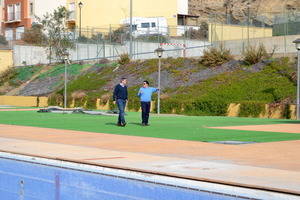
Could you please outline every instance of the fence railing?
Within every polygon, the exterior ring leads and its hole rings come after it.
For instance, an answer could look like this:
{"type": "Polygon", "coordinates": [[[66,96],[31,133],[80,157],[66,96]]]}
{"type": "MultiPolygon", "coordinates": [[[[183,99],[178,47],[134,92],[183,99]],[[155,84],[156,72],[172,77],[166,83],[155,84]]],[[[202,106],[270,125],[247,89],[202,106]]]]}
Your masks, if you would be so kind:
{"type": "MultiPolygon", "coordinates": [[[[215,13],[209,16],[206,22],[197,22],[198,26],[184,25],[178,26],[135,28],[132,37],[132,45],[130,45],[130,27],[127,25],[109,25],[102,27],[77,28],[70,30],[66,33],[70,38],[76,44],[74,49],[70,50],[73,60],[88,60],[104,58],[116,59],[122,54],[126,53],[131,54],[133,59],[143,59],[152,58],[154,49],[158,47],[161,43],[170,43],[179,45],[165,46],[166,52],[166,56],[179,57],[186,56],[188,57],[201,56],[203,51],[211,46],[222,46],[230,50],[235,55],[241,55],[249,45],[253,46],[263,44],[269,52],[273,52],[275,48],[275,53],[284,54],[292,53],[296,52],[292,41],[300,35],[300,12],[289,13],[285,12],[274,15],[270,15],[270,13],[261,13],[259,16],[252,13],[247,14],[238,21],[229,15],[215,13]],[[183,45],[187,53],[183,53],[183,45]],[[81,37],[78,36],[81,32],[81,37]]],[[[44,49],[35,47],[30,49],[36,52],[33,56],[40,58],[44,57],[40,50],[33,50],[34,48],[39,49],[44,49]],[[38,51],[42,56],[36,55],[38,51]]],[[[19,56],[17,63],[22,63],[25,59],[27,64],[36,59],[29,59],[19,56]]],[[[13,33],[21,37],[22,33],[13,33]]],[[[11,44],[16,43],[12,40],[11,44]]]]}

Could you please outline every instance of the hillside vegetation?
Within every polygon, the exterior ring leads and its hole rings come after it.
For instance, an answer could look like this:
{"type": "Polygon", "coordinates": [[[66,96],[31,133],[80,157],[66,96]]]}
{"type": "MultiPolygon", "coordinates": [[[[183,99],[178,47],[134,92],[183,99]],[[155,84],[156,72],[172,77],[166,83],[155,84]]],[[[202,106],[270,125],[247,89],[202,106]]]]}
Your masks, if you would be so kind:
{"type": "MultiPolygon", "coordinates": [[[[263,109],[264,104],[274,104],[283,103],[287,105],[295,103],[296,93],[295,62],[287,58],[272,58],[268,55],[258,54],[259,60],[252,51],[252,57],[248,57],[246,62],[242,60],[234,60],[228,51],[212,49],[205,53],[201,59],[185,58],[162,58],[161,80],[162,100],[161,110],[165,113],[181,113],[195,115],[226,115],[229,103],[241,103],[241,116],[257,116],[263,109]]],[[[68,99],[74,99],[76,107],[96,108],[96,100],[100,98],[100,104],[104,105],[109,102],[112,109],[111,98],[113,89],[121,77],[128,77],[129,87],[129,109],[139,110],[139,101],[136,95],[144,80],[148,80],[152,86],[157,87],[158,68],[156,59],[131,61],[127,59],[116,62],[100,62],[103,64],[73,64],[68,67],[68,99]]],[[[15,95],[36,96],[49,96],[49,105],[62,105],[63,97],[64,64],[54,66],[35,66],[16,68],[5,71],[0,77],[0,94],[6,94],[16,88],[23,86],[15,95]]]]}

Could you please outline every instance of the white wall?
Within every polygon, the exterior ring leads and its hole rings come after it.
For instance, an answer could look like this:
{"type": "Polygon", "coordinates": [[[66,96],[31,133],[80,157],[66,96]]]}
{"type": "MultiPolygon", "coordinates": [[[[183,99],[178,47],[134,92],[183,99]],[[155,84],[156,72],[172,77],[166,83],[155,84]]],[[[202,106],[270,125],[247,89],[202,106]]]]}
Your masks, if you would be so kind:
{"type": "MultiPolygon", "coordinates": [[[[34,15],[39,17],[42,18],[48,11],[48,13],[52,13],[53,11],[54,10],[60,6],[66,6],[66,0],[31,0],[29,1],[34,3],[34,15]]],[[[35,21],[34,18],[33,21],[35,21]]]]}
{"type": "Polygon", "coordinates": [[[188,13],[188,0],[177,0],[177,4],[178,14],[187,15],[188,13]]]}
{"type": "MultiPolygon", "coordinates": [[[[129,42],[127,42],[123,45],[112,45],[106,44],[104,48],[102,44],[97,45],[95,44],[76,44],[75,48],[70,51],[70,59],[74,61],[81,60],[93,60],[100,59],[104,57],[111,59],[116,60],[121,54],[128,53],[129,47],[129,42]]],[[[13,49],[13,57],[15,66],[22,66],[25,61],[27,65],[41,64],[45,64],[49,63],[47,56],[47,52],[45,48],[41,47],[31,46],[15,45],[13,49]]],[[[154,54],[154,50],[159,47],[159,43],[143,42],[135,42],[133,46],[133,54],[139,53],[139,55],[134,55],[134,59],[146,59],[157,58],[157,54],[154,54]]],[[[170,43],[186,44],[187,48],[191,48],[186,50],[186,57],[198,57],[202,55],[204,50],[208,48],[211,44],[207,42],[203,41],[193,40],[171,40],[170,43]]],[[[164,58],[171,57],[182,57],[184,54],[182,47],[183,46],[165,45],[162,47],[166,50],[164,53],[164,58]]]]}

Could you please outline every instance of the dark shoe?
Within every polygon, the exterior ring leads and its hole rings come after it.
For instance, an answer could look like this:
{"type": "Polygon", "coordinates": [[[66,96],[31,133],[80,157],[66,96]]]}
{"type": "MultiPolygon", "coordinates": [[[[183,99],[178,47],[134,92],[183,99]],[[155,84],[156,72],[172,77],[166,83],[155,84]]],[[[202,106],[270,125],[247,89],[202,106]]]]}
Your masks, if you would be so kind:
{"type": "Polygon", "coordinates": [[[125,127],[127,123],[121,123],[121,126],[124,127],[125,127]]]}
{"type": "Polygon", "coordinates": [[[150,126],[150,124],[146,123],[145,126],[150,126]]]}
{"type": "Polygon", "coordinates": [[[121,123],[117,123],[117,126],[122,126],[122,124],[121,123]]]}

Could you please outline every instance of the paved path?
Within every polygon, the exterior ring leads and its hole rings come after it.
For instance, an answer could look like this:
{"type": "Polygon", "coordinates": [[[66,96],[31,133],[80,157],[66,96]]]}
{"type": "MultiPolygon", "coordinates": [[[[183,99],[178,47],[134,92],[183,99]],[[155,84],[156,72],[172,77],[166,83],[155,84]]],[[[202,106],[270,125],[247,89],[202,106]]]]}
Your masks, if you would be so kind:
{"type": "Polygon", "coordinates": [[[151,138],[117,135],[95,133],[64,130],[6,125],[0,125],[0,150],[3,151],[60,159],[111,167],[130,169],[141,171],[207,181],[265,189],[300,194],[300,141],[294,141],[239,145],[234,145],[212,144],[200,142],[185,141],[151,138]]]}

